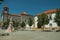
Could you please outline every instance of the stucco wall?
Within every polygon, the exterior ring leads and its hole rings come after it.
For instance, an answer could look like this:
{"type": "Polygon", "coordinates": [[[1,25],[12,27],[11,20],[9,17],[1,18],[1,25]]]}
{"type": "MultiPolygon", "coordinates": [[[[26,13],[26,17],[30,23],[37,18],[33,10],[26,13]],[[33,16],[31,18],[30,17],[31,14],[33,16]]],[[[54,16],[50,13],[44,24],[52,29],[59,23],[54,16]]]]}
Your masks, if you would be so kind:
{"type": "Polygon", "coordinates": [[[34,18],[34,23],[36,29],[37,27],[38,19],[36,15],[34,18]]]}
{"type": "Polygon", "coordinates": [[[53,18],[49,20],[49,24],[44,26],[47,27],[57,27],[57,24],[54,20],[56,13],[52,13],[47,15],[51,15],[51,18],[53,18]],[[49,25],[52,24],[51,26],[49,25]]]}
{"type": "MultiPolygon", "coordinates": [[[[50,19],[48,24],[44,26],[47,27],[53,27],[51,28],[56,27],[58,27],[56,22],[54,20],[56,13],[50,13],[52,14],[47,14],[49,19],[49,15],[51,15],[51,17],[53,19],[50,19]],[[49,25],[52,24],[52,26],[49,25]]],[[[35,29],[36,27],[37,29],[37,25],[38,21],[37,22],[38,19],[36,15],[34,18],[35,29]]]]}

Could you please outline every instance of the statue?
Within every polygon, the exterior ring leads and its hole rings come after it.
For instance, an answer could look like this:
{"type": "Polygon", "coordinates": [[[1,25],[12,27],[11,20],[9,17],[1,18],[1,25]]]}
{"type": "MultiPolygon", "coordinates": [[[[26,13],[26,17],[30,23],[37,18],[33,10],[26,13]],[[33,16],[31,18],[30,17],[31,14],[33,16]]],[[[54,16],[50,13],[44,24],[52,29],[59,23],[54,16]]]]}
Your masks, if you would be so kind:
{"type": "Polygon", "coordinates": [[[11,17],[10,20],[9,25],[6,31],[7,32],[13,32],[14,30],[12,19],[11,17]]]}

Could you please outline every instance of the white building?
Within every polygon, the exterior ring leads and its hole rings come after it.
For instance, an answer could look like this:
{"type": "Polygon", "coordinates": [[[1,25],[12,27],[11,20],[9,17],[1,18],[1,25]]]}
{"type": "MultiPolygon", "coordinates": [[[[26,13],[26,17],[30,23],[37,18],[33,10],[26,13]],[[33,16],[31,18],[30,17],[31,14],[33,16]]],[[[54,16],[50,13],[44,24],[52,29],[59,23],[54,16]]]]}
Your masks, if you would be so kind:
{"type": "Polygon", "coordinates": [[[50,18],[49,23],[48,25],[45,25],[45,27],[50,27],[55,28],[53,27],[58,27],[58,26],[54,19],[56,14],[56,11],[58,10],[50,10],[46,12],[46,15],[47,13],[49,20],[50,18]]]}
{"type": "MultiPolygon", "coordinates": [[[[49,20],[50,18],[48,25],[45,25],[46,28],[50,28],[48,27],[54,28],[59,26],[57,24],[54,20],[57,10],[55,9],[52,10],[49,10],[44,12],[46,15],[47,13],[49,20]]],[[[37,19],[38,21],[38,17],[36,15],[34,18],[35,22],[34,20],[35,26],[35,28],[38,28],[37,23],[38,23],[37,19]]]]}

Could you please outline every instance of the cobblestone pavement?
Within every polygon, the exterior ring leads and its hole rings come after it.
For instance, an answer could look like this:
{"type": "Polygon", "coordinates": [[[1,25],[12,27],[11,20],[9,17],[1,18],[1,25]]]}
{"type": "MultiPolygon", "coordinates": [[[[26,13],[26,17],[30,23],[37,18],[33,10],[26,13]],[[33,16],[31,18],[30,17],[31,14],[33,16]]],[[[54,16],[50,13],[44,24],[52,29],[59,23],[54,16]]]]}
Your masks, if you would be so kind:
{"type": "Polygon", "coordinates": [[[10,35],[8,36],[0,36],[0,40],[60,40],[60,32],[45,32],[33,31],[18,31],[10,33],[10,35]]]}

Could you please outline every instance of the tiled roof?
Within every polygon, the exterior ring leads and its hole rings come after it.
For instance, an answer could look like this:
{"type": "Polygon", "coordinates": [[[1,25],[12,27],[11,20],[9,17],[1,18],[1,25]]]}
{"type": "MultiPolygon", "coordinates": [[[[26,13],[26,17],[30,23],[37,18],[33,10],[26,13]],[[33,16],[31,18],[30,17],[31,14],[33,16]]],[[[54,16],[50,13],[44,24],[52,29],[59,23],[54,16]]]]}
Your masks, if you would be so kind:
{"type": "Polygon", "coordinates": [[[43,12],[46,14],[48,14],[57,12],[57,10],[55,9],[51,10],[50,10],[43,12]]]}
{"type": "MultiPolygon", "coordinates": [[[[51,14],[57,12],[57,10],[55,9],[51,9],[53,10],[50,10],[43,12],[45,14],[51,14]]],[[[36,14],[40,16],[42,13],[39,14],[36,14]]]]}

